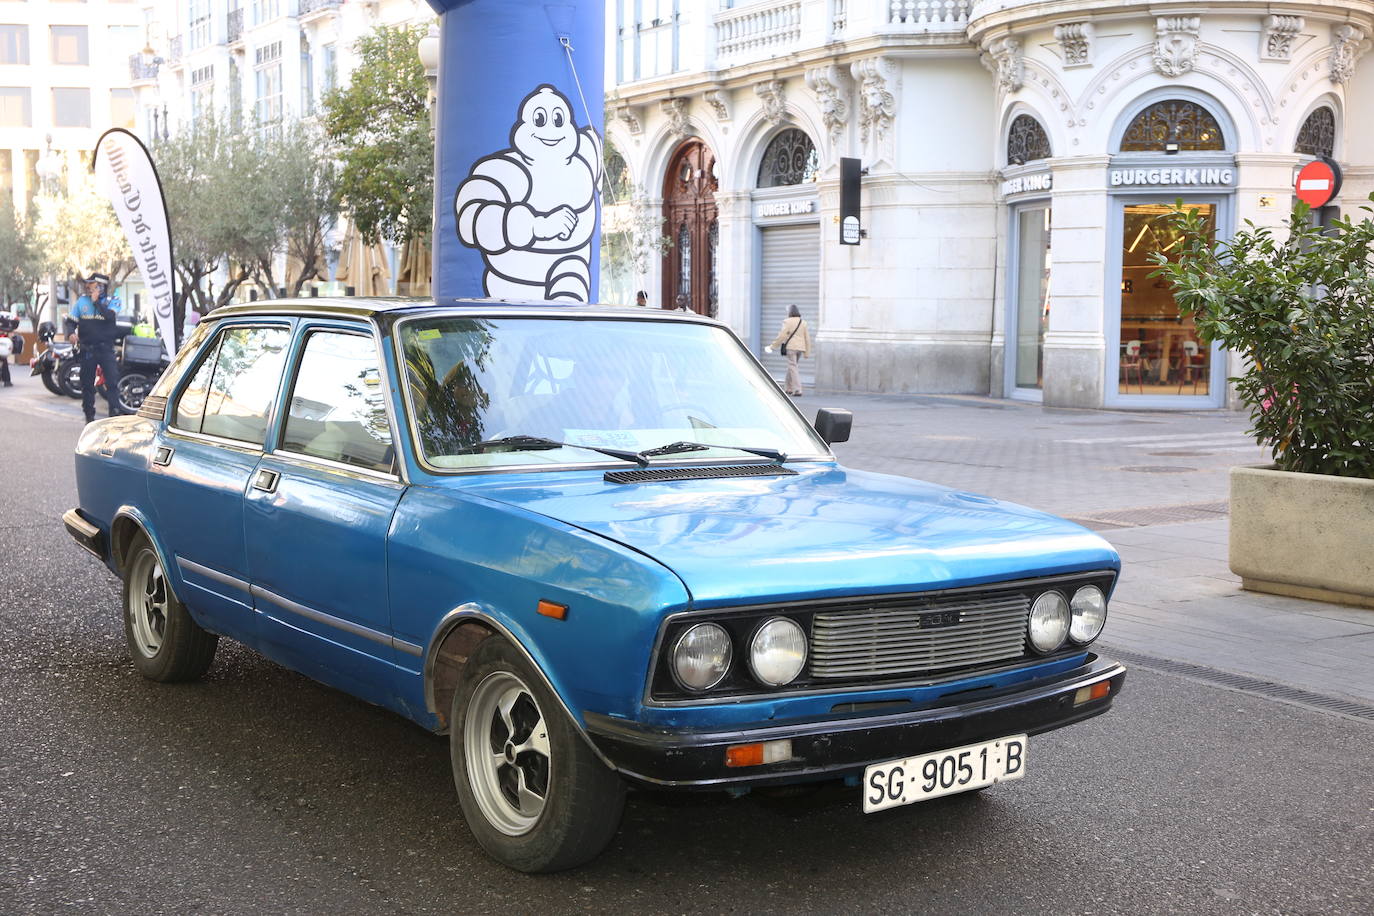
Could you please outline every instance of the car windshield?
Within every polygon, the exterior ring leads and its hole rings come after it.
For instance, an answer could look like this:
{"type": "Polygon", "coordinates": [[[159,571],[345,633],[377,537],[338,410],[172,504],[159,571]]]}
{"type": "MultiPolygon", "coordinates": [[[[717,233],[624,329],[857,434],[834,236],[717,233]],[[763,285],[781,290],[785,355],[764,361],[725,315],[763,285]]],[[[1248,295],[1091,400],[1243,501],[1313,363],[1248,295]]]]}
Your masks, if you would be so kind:
{"type": "Polygon", "coordinates": [[[655,460],[761,461],[762,456],[739,451],[737,446],[777,451],[798,459],[829,457],[821,440],[797,414],[776,385],[724,329],[704,324],[642,320],[438,316],[404,320],[398,329],[409,405],[423,458],[434,468],[455,469],[518,465],[603,463],[619,460],[589,447],[636,453],[686,441],[706,446],[655,460]],[[552,440],[536,446],[521,436],[552,440]]]}

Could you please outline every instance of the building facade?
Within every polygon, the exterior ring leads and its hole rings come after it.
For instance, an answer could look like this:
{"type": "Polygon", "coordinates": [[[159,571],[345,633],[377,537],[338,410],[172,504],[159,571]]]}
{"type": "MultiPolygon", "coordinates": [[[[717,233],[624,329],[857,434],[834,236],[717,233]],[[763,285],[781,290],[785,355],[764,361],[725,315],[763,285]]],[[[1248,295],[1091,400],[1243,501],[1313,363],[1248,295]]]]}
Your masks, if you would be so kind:
{"type": "Polygon", "coordinates": [[[22,214],[46,182],[61,182],[65,171],[86,167],[98,136],[110,126],[135,126],[135,104],[127,70],[108,66],[108,60],[132,53],[143,45],[143,29],[139,6],[128,0],[93,0],[80,4],[56,0],[0,1],[0,194],[8,195],[22,214]]]}
{"type": "MultiPolygon", "coordinates": [[[[649,291],[652,304],[671,306],[681,294],[694,310],[719,315],[762,355],[790,304],[797,304],[816,332],[810,377],[821,388],[885,392],[986,393],[1076,407],[1202,408],[1223,406],[1239,360],[1200,340],[1147,259],[1174,242],[1163,219],[1178,199],[1202,209],[1221,238],[1246,221],[1277,225],[1289,216],[1296,168],[1322,154],[1340,163],[1345,183],[1334,209],[1352,214],[1374,189],[1374,122],[1357,114],[1374,110],[1374,2],[1215,3],[982,0],[735,0],[611,0],[607,20],[607,132],[626,191],[608,207],[607,227],[636,252],[606,284],[617,297],[630,288],[649,291]],[[840,157],[862,160],[862,236],[856,246],[840,244],[840,157]]],[[[764,355],[765,364],[780,374],[778,357],[764,355]]]]}

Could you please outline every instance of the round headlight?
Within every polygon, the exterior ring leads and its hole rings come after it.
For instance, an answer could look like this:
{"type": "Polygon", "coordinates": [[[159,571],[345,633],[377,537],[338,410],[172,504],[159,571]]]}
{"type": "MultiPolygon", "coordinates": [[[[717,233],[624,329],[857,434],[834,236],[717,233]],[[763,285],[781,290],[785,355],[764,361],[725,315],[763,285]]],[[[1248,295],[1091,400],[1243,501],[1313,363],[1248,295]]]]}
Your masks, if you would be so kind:
{"type": "Polygon", "coordinates": [[[749,664],[754,677],[762,684],[773,687],[783,686],[796,679],[801,672],[807,658],[807,646],[805,633],[800,625],[788,618],[777,617],[769,620],[759,627],[751,642],[749,664]]]}
{"type": "Polygon", "coordinates": [[[686,689],[697,692],[707,690],[719,683],[728,672],[732,653],[730,637],[721,626],[711,623],[693,625],[681,634],[672,651],[672,669],[677,682],[686,689]]]}
{"type": "Polygon", "coordinates": [[[1061,593],[1054,591],[1048,591],[1037,597],[1031,608],[1028,627],[1028,637],[1035,650],[1041,653],[1049,653],[1058,649],[1063,643],[1069,631],[1071,614],[1069,604],[1061,593]]]}
{"type": "Polygon", "coordinates": [[[1071,601],[1072,620],[1069,633],[1070,639],[1079,644],[1086,644],[1096,639],[1104,628],[1107,611],[1107,602],[1101,590],[1095,586],[1090,585],[1077,589],[1071,601]]]}

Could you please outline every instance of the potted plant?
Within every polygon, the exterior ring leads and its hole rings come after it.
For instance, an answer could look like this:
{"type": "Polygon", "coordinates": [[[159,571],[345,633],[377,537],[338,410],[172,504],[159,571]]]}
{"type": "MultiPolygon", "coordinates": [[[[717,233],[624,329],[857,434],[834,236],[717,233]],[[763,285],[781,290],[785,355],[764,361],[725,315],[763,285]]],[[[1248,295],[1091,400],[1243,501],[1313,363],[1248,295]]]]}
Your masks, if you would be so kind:
{"type": "Polygon", "coordinates": [[[1199,334],[1244,357],[1245,373],[1231,379],[1238,397],[1249,408],[1255,438],[1272,452],[1274,465],[1231,469],[1230,567],[1249,589],[1374,607],[1374,219],[1374,210],[1365,205],[1359,219],[1339,219],[1324,227],[1314,225],[1307,206],[1299,202],[1286,226],[1278,230],[1248,223],[1229,240],[1213,241],[1202,215],[1179,204],[1171,220],[1183,238],[1177,254],[1155,253],[1156,274],[1170,282],[1181,313],[1193,316],[1199,334]]]}

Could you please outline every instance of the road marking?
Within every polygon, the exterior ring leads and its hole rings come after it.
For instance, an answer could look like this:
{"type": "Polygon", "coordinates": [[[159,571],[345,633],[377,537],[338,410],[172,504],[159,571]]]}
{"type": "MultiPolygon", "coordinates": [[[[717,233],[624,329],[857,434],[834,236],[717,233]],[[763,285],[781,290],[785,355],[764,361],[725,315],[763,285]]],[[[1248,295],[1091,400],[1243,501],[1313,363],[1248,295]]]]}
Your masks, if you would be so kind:
{"type": "Polygon", "coordinates": [[[1233,444],[1237,438],[1243,437],[1244,433],[1230,434],[1222,432],[1207,434],[1185,434],[1165,435],[1066,439],[1057,441],[1069,444],[1116,444],[1125,446],[1140,445],[1150,446],[1165,445],[1173,446],[1175,445],[1212,442],[1233,444]]]}

